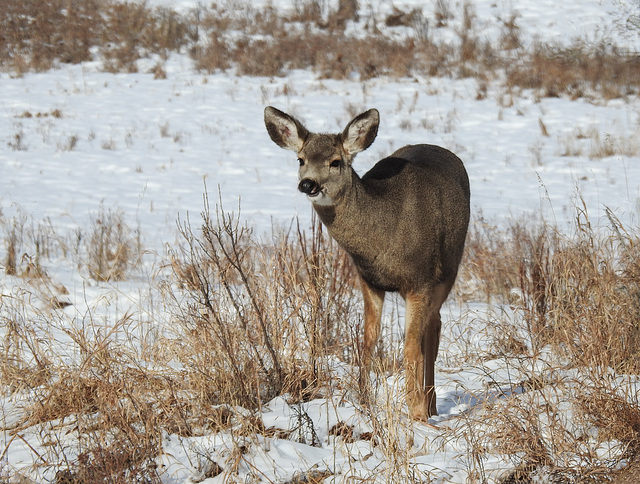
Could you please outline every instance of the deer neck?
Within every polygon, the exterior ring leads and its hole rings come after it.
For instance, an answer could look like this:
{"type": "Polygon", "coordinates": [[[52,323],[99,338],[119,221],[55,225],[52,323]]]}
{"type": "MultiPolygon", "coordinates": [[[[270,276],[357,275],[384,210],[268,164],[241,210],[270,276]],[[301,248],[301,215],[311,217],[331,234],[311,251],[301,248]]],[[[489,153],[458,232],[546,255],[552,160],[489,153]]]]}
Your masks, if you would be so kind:
{"type": "Polygon", "coordinates": [[[314,204],[314,209],[331,235],[338,243],[343,248],[351,255],[357,257],[365,257],[370,250],[373,237],[375,241],[375,221],[377,217],[372,212],[375,208],[375,200],[366,188],[362,180],[351,167],[351,180],[346,186],[341,196],[331,205],[324,205],[314,204]]]}

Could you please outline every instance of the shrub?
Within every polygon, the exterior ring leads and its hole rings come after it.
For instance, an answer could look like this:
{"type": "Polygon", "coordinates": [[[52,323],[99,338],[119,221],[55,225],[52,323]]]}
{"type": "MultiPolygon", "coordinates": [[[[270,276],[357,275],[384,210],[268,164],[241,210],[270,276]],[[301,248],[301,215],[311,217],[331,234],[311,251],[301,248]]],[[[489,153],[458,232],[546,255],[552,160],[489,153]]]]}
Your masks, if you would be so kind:
{"type": "Polygon", "coordinates": [[[239,219],[219,208],[213,217],[207,205],[203,214],[203,226],[196,234],[188,221],[180,226],[186,245],[173,255],[173,267],[184,294],[176,293],[175,320],[180,331],[175,344],[181,348],[179,359],[188,367],[197,370],[189,374],[190,384],[207,404],[227,403],[252,408],[282,393],[291,393],[297,398],[306,398],[318,391],[326,381],[323,362],[328,354],[349,358],[352,344],[350,329],[345,322],[356,320],[353,305],[353,271],[346,255],[336,249],[319,228],[314,229],[310,240],[298,227],[296,235],[284,234],[272,245],[261,245],[252,240],[250,231],[239,225],[239,219]]]}
{"type": "Polygon", "coordinates": [[[157,8],[152,10],[145,3],[123,2],[104,3],[103,7],[104,24],[100,25],[100,33],[99,50],[103,60],[105,70],[109,72],[137,72],[137,60],[153,54],[157,54],[166,59],[169,52],[178,51],[185,46],[193,33],[188,25],[188,19],[167,8],[157,8]]]}
{"type": "Polygon", "coordinates": [[[133,71],[137,60],[150,54],[166,56],[169,51],[176,51],[185,45],[193,33],[189,26],[189,19],[167,8],[152,9],[144,3],[101,0],[28,0],[17,2],[2,0],[0,4],[0,65],[19,74],[32,70],[39,71],[47,70],[59,63],[78,63],[90,60],[92,47],[98,47],[108,71],[133,71]]]}
{"type": "MultiPolygon", "coordinates": [[[[542,96],[568,95],[576,98],[598,92],[608,99],[637,93],[640,88],[640,62],[636,56],[621,52],[617,47],[603,44],[591,45],[578,41],[566,46],[537,43],[523,48],[517,13],[501,21],[503,31],[496,41],[483,40],[478,31],[476,13],[471,2],[461,4],[461,26],[456,29],[454,39],[438,39],[438,28],[446,26],[455,15],[449,0],[435,2],[435,29],[429,30],[429,21],[419,8],[407,12],[397,9],[384,20],[391,34],[383,34],[377,27],[379,20],[373,14],[362,22],[358,14],[358,2],[351,0],[340,1],[336,9],[325,12],[317,0],[296,1],[292,11],[281,11],[272,6],[256,7],[249,4],[198,6],[184,14],[162,7],[152,8],[145,3],[108,0],[58,0],[10,2],[0,0],[0,67],[18,74],[49,69],[60,63],[77,63],[90,60],[93,52],[97,52],[107,72],[137,72],[139,59],[155,54],[166,60],[170,52],[189,51],[196,69],[211,72],[234,68],[239,75],[262,76],[280,76],[292,69],[312,69],[322,78],[344,79],[356,74],[362,79],[383,76],[401,77],[415,75],[473,77],[484,83],[492,79],[502,79],[508,88],[534,89],[542,96]],[[395,27],[404,28],[406,33],[400,36],[392,32],[395,27]]],[[[17,138],[10,145],[21,148],[17,138]]],[[[156,70],[157,79],[165,77],[156,70]]]]}
{"type": "Polygon", "coordinates": [[[621,52],[616,48],[604,44],[592,47],[577,43],[568,47],[538,44],[534,45],[532,53],[522,62],[515,63],[506,70],[506,84],[510,87],[517,87],[537,90],[543,97],[556,97],[566,94],[575,98],[581,97],[593,92],[599,92],[607,99],[622,97],[636,93],[640,87],[640,59],[621,52]]]}
{"type": "Polygon", "coordinates": [[[2,42],[0,42],[0,62],[20,73],[25,70],[43,71],[52,68],[55,62],[77,63],[89,60],[91,47],[96,43],[96,25],[99,21],[101,0],[27,0],[19,2],[5,0],[0,2],[0,24],[2,32],[2,42]]]}

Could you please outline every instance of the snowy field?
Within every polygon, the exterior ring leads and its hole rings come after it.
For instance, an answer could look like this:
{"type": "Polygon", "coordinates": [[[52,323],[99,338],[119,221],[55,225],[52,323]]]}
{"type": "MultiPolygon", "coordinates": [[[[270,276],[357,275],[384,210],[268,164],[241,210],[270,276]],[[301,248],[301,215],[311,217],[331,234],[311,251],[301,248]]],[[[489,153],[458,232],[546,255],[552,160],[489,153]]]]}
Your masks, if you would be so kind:
{"type": "MultiPolygon", "coordinates": [[[[143,246],[149,253],[139,276],[120,284],[96,283],[66,263],[45,265],[50,276],[69,290],[67,316],[93,310],[107,317],[146,307],[147,284],[165,256],[165,245],[178,241],[177,218],[199,220],[205,186],[214,202],[220,196],[225,209],[237,212],[256,235],[268,237],[274,226],[288,227],[297,216],[304,228],[311,225],[311,206],[297,190],[296,155],[278,148],[269,138],[263,124],[263,108],[270,104],[303,120],[309,129],[319,132],[340,132],[353,115],[374,107],[382,114],[376,143],[358,156],[353,167],[362,174],[381,158],[407,143],[431,143],[451,149],[464,161],[471,180],[472,214],[499,225],[529,214],[565,228],[573,226],[576,209],[584,204],[593,222],[606,224],[605,208],[634,228],[640,223],[640,101],[636,96],[612,100],[593,98],[539,98],[534,92],[509,92],[497,82],[489,84],[486,96],[478,100],[479,85],[475,79],[426,78],[323,81],[311,72],[295,71],[283,78],[236,77],[232,72],[205,74],[195,71],[187,55],[174,55],[166,62],[166,79],[156,79],[148,71],[156,61],[141,62],[138,74],[113,74],[102,72],[98,61],[15,78],[0,72],[0,220],[24,217],[29,225],[46,224],[67,235],[90,224],[102,208],[122,210],[129,225],[139,228],[143,246]]],[[[286,439],[258,437],[232,481],[199,475],[201,455],[208,453],[223,461],[235,438],[230,432],[189,438],[167,435],[162,458],[163,482],[251,482],[259,473],[263,482],[289,482],[301,470],[332,471],[326,482],[393,482],[393,470],[386,468],[384,452],[364,440],[345,442],[329,432],[339,422],[348,422],[359,435],[370,431],[370,425],[339,393],[303,404],[322,445],[314,447],[286,439]]],[[[427,426],[408,422],[401,412],[389,411],[382,417],[398,419],[398,445],[412,448],[411,468],[440,482],[478,482],[476,462],[469,458],[474,436],[453,438],[441,428],[455,428],[486,388],[485,368],[458,368],[457,351],[480,343],[495,308],[454,297],[443,310],[443,347],[436,372],[439,415],[427,426]]],[[[499,35],[495,20],[519,12],[518,22],[526,42],[537,40],[568,42],[580,37],[590,42],[610,41],[630,51],[640,52],[640,29],[629,28],[629,21],[640,14],[640,3],[620,0],[591,0],[580,2],[475,1],[482,32],[488,36],[499,35]]],[[[52,481],[51,471],[35,464],[44,444],[29,429],[16,438],[0,433],[0,483],[18,470],[38,482],[52,481]]],[[[294,430],[299,409],[280,398],[265,404],[262,416],[266,426],[294,430]]],[[[511,467],[507,458],[497,455],[481,464],[486,477],[491,483],[511,467]]],[[[401,405],[402,375],[393,375],[378,398],[401,405]]],[[[3,295],[16,295],[24,281],[1,273],[0,286],[3,295]]],[[[6,394],[1,401],[5,425],[15,418],[16,401],[6,394]]],[[[196,0],[154,0],[149,3],[187,10],[197,4],[196,0]]],[[[388,321],[403,313],[401,301],[389,297],[388,321]]],[[[391,11],[393,3],[360,2],[379,13],[391,11]]],[[[455,21],[437,34],[447,37],[456,27],[455,21]]],[[[426,2],[424,13],[428,17],[436,2],[426,2]]],[[[423,2],[402,2],[402,6],[423,6],[423,2]]],[[[518,380],[513,374],[504,374],[505,381],[518,380]]],[[[1,246],[0,260],[5,261],[5,246],[1,246]]],[[[336,364],[335,372],[349,371],[336,364]]],[[[277,8],[291,8],[287,1],[277,8]]]]}
{"type": "Polygon", "coordinates": [[[477,86],[475,80],[425,79],[396,80],[374,79],[365,83],[314,79],[313,73],[295,72],[284,79],[238,78],[225,74],[205,76],[191,72],[185,59],[172,59],[167,80],[155,80],[149,74],[113,75],[98,72],[87,65],[12,80],[5,77],[4,128],[2,206],[5,217],[21,209],[36,220],[49,217],[56,226],[82,225],[101,203],[108,207],[117,206],[140,223],[147,244],[158,248],[171,234],[177,213],[200,212],[204,180],[214,192],[220,186],[226,206],[235,206],[240,198],[243,214],[259,230],[269,229],[273,220],[287,223],[295,214],[307,218],[311,211],[305,198],[297,193],[296,157],[277,148],[268,137],[262,119],[264,105],[274,105],[303,119],[310,128],[320,132],[340,132],[351,118],[348,111],[361,112],[374,105],[381,113],[381,129],[375,144],[356,159],[355,168],[363,174],[379,159],[405,144],[420,142],[443,145],[463,158],[473,184],[472,205],[491,219],[552,209],[560,224],[580,193],[594,214],[604,206],[626,214],[637,211],[639,166],[633,158],[623,156],[589,157],[589,152],[599,144],[638,144],[638,105],[635,99],[596,103],[585,100],[538,99],[528,92],[515,99],[494,87],[484,101],[475,101],[477,86]],[[7,149],[19,136],[20,150],[7,149]],[[581,150],[585,155],[564,154],[568,150],[581,150]],[[547,136],[541,134],[541,122],[546,126],[547,136]],[[58,119],[51,115],[56,109],[62,114],[58,119]],[[288,95],[280,94],[286,83],[288,95]]]}

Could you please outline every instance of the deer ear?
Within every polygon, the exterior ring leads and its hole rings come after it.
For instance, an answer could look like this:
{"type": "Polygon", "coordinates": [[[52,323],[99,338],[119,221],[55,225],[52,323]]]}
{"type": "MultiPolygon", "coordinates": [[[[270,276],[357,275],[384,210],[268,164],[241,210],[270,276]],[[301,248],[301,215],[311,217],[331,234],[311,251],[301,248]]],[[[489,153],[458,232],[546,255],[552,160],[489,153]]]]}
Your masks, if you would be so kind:
{"type": "Polygon", "coordinates": [[[264,110],[264,120],[267,131],[273,141],[279,146],[296,152],[300,151],[309,133],[301,123],[291,116],[273,107],[269,106],[264,110]]]}
{"type": "Polygon", "coordinates": [[[375,109],[371,109],[355,117],[346,127],[341,136],[344,149],[348,154],[353,155],[366,149],[372,144],[376,137],[379,124],[379,112],[375,109]]]}

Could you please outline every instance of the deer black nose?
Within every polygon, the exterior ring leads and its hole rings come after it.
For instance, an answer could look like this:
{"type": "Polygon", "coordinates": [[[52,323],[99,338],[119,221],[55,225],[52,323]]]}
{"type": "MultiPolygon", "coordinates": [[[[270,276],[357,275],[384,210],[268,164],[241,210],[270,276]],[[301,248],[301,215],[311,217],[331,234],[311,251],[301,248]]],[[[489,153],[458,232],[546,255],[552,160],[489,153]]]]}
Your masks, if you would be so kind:
{"type": "Polygon", "coordinates": [[[306,178],[301,180],[298,187],[299,191],[308,195],[311,195],[316,193],[321,189],[317,182],[311,179],[306,178]]]}

